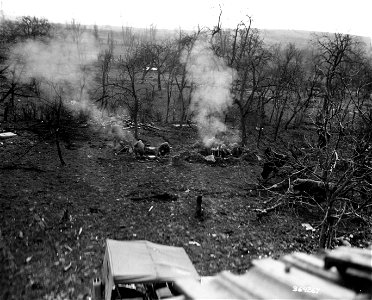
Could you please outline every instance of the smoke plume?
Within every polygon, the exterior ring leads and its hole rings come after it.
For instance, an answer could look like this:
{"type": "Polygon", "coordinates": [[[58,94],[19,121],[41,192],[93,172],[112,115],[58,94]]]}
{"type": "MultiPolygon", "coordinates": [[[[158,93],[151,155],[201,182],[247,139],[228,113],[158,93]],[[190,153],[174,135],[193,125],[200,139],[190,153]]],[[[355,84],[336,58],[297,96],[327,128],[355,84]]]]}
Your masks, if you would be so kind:
{"type": "Polygon", "coordinates": [[[59,37],[53,38],[43,42],[34,40],[30,40],[17,44],[12,50],[9,57],[9,62],[14,73],[21,82],[28,83],[33,79],[37,79],[39,83],[39,88],[42,95],[47,101],[51,102],[59,96],[66,106],[76,112],[84,111],[93,117],[99,117],[99,111],[89,100],[88,90],[93,82],[92,64],[97,60],[99,49],[92,35],[86,33],[81,35],[78,41],[70,36],[59,37]]]}
{"type": "Polygon", "coordinates": [[[197,123],[200,136],[205,146],[211,146],[213,143],[220,142],[216,136],[219,133],[226,131],[226,127],[222,120],[226,111],[233,103],[231,92],[231,86],[236,75],[235,70],[227,66],[226,62],[221,58],[216,56],[211,49],[210,44],[202,40],[197,40],[194,44],[189,54],[184,53],[181,61],[186,64],[187,78],[192,86],[191,105],[189,106],[193,116],[193,120],[197,123]]]}

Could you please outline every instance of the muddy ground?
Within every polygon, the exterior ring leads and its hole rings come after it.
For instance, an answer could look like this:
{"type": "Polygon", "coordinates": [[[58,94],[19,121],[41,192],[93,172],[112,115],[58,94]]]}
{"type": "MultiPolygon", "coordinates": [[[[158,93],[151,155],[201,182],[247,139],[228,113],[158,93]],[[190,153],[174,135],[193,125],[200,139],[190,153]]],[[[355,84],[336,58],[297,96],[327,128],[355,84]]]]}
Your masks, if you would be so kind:
{"type": "MultiPolygon", "coordinates": [[[[0,299],[89,299],[92,278],[100,274],[106,239],[139,240],[145,239],[153,242],[184,247],[200,275],[212,275],[226,269],[239,274],[248,270],[251,260],[270,256],[274,258],[293,251],[316,252],[319,230],[307,232],[301,223],[309,223],[315,228],[322,222],[319,213],[300,206],[286,205],[258,219],[254,208],[264,208],[269,195],[257,191],[263,161],[238,159],[228,163],[188,162],[174,163],[171,157],[190,148],[197,140],[197,133],[191,128],[178,129],[170,126],[158,127],[163,130],[140,130],[141,137],[154,146],[166,140],[172,145],[171,155],[157,160],[136,159],[131,153],[115,154],[104,130],[98,126],[75,126],[63,136],[62,153],[67,166],[61,166],[54,142],[34,126],[25,125],[14,128],[8,124],[3,124],[2,129],[11,129],[19,135],[14,138],[0,141],[0,209],[1,215],[0,256],[0,299]],[[197,195],[202,195],[204,214],[202,218],[195,217],[195,204],[197,195]]],[[[253,151],[260,156],[271,141],[264,138],[259,149],[253,151]]],[[[367,246],[362,238],[353,242],[357,246],[367,246]]],[[[351,232],[351,228],[340,228],[340,234],[351,232]]],[[[256,137],[252,135],[251,145],[255,144],[256,137]]]]}

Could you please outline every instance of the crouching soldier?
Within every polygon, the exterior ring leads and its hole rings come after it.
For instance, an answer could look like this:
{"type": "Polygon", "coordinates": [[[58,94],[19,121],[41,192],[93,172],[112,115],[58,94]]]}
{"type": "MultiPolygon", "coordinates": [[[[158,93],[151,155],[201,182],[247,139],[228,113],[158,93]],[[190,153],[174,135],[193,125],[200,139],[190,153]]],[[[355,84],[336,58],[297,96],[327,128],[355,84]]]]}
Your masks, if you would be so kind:
{"type": "Polygon", "coordinates": [[[289,160],[289,156],[287,155],[281,154],[274,151],[273,151],[270,147],[265,150],[265,155],[267,160],[264,164],[262,173],[261,174],[262,178],[266,180],[267,179],[268,179],[271,173],[274,173],[274,175],[279,172],[279,169],[284,166],[287,161],[289,160]]]}
{"type": "Polygon", "coordinates": [[[170,146],[168,142],[165,142],[161,144],[158,149],[158,155],[160,156],[164,156],[170,153],[170,146]]]}
{"type": "Polygon", "coordinates": [[[145,153],[145,146],[143,142],[141,141],[143,140],[138,140],[138,141],[134,143],[133,147],[133,151],[134,151],[136,157],[143,157],[145,153]]]}

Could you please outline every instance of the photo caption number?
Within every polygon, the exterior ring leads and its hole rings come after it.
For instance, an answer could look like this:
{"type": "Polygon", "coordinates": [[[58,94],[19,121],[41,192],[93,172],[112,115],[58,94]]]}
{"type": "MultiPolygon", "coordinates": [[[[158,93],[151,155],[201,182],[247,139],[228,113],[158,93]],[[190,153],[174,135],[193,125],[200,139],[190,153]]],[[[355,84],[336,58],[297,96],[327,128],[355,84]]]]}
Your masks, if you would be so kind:
{"type": "Polygon", "coordinates": [[[309,286],[307,287],[293,286],[293,287],[292,291],[294,292],[298,292],[302,293],[302,292],[306,293],[310,293],[317,294],[319,293],[319,289],[317,288],[313,288],[309,286]]]}

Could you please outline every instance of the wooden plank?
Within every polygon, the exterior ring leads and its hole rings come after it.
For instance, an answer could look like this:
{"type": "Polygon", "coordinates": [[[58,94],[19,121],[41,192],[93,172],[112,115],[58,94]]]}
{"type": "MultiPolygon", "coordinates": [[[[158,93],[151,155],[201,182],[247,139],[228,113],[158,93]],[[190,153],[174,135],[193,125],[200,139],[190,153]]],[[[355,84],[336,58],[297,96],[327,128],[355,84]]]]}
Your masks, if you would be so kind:
{"type": "MultiPolygon", "coordinates": [[[[276,286],[281,286],[281,289],[276,288],[276,290],[292,291],[293,294],[297,294],[297,298],[303,298],[304,296],[311,299],[353,299],[357,293],[334,283],[301,270],[295,267],[288,268],[286,265],[281,262],[270,259],[266,259],[264,260],[257,260],[253,261],[254,268],[248,274],[250,274],[254,271],[262,274],[261,277],[265,277],[269,280],[264,285],[272,291],[276,286]],[[299,292],[298,286],[304,291],[304,288],[312,291],[316,291],[316,293],[299,292]],[[297,292],[296,289],[293,287],[297,287],[297,292]]],[[[272,294],[275,298],[279,298],[276,295],[272,294]]],[[[270,297],[268,293],[266,297],[270,297]]]]}
{"type": "Polygon", "coordinates": [[[372,250],[368,249],[362,249],[347,247],[340,247],[336,249],[327,253],[325,259],[325,266],[324,264],[325,269],[329,269],[333,266],[337,267],[338,270],[342,272],[349,268],[353,268],[360,271],[364,271],[372,274],[372,250]]]}
{"type": "Polygon", "coordinates": [[[308,255],[304,253],[297,252],[292,254],[284,256],[279,260],[281,260],[290,266],[293,266],[308,273],[315,275],[330,281],[337,284],[342,284],[343,280],[341,276],[334,269],[328,270],[324,270],[324,259],[322,258],[311,255],[308,255]]]}

